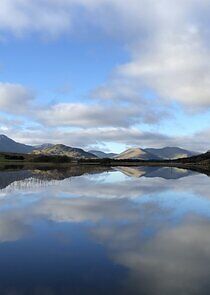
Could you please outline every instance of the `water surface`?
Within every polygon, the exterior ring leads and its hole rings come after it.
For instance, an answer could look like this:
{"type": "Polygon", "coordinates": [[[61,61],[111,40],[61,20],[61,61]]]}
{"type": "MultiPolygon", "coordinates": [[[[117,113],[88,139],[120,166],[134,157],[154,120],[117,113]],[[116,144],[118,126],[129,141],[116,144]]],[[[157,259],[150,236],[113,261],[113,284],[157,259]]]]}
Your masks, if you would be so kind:
{"type": "Polygon", "coordinates": [[[0,172],[0,294],[16,295],[25,294],[36,295],[119,294],[162,294],[210,294],[210,178],[203,174],[176,168],[122,167],[107,170],[103,167],[93,168],[77,168],[64,169],[49,169],[20,170],[8,169],[0,172]]]}

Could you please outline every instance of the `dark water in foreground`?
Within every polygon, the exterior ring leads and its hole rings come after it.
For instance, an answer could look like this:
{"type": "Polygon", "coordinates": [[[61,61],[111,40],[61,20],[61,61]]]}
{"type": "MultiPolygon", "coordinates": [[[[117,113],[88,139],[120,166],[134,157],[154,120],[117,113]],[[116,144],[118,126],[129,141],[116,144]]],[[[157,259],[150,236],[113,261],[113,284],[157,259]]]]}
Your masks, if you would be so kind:
{"type": "Polygon", "coordinates": [[[0,295],[32,295],[123,294],[167,295],[174,294],[210,294],[210,178],[201,174],[173,168],[120,168],[107,172],[102,168],[78,169],[14,171],[0,171],[0,295]]]}

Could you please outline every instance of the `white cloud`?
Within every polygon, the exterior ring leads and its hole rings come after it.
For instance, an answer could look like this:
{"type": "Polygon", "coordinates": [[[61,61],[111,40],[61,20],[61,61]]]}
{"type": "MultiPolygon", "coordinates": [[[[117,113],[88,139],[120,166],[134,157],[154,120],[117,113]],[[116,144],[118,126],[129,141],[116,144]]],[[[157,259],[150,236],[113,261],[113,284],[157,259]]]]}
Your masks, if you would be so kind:
{"type": "Polygon", "coordinates": [[[136,94],[146,88],[152,89],[162,101],[169,102],[176,102],[186,106],[186,109],[199,110],[210,106],[210,67],[208,63],[210,56],[209,32],[208,30],[209,24],[210,6],[208,1],[168,1],[164,0],[158,1],[146,1],[132,1],[129,6],[123,1],[113,1],[112,7],[116,14],[116,18],[118,22],[113,30],[114,35],[118,31],[124,30],[124,41],[131,55],[131,60],[115,69],[111,79],[104,88],[99,88],[99,93],[102,97],[112,99],[118,96],[118,100],[126,96],[128,100],[139,99],[136,94]],[[130,36],[126,35],[129,30],[130,36]],[[118,89],[122,90],[120,94],[118,89]]]}
{"type": "MultiPolygon", "coordinates": [[[[83,128],[98,127],[125,127],[134,125],[142,122],[150,124],[157,123],[163,118],[163,114],[159,110],[153,110],[149,105],[142,107],[141,105],[135,104],[124,105],[122,104],[114,104],[108,105],[102,102],[100,103],[91,104],[79,103],[61,103],[53,105],[46,109],[40,109],[38,113],[36,111],[35,117],[41,122],[48,126],[67,126],[71,127],[74,126],[83,128]]],[[[166,117],[166,112],[164,114],[166,117]]]]}
{"type": "Polygon", "coordinates": [[[105,107],[98,105],[90,105],[79,103],[58,103],[60,104],[53,105],[50,109],[41,111],[38,115],[41,121],[51,126],[77,126],[86,128],[96,126],[94,127],[111,126],[125,126],[134,123],[139,112],[132,108],[126,109],[121,107],[117,108],[109,107],[105,107]]]}
{"type": "Polygon", "coordinates": [[[54,1],[50,1],[40,0],[36,1],[28,0],[2,0],[0,4],[0,31],[5,32],[10,32],[17,36],[21,36],[26,33],[37,32],[46,35],[54,36],[58,35],[63,32],[70,27],[71,23],[69,12],[63,5],[58,5],[58,2],[54,1]]]}
{"type": "Polygon", "coordinates": [[[33,93],[29,90],[23,86],[19,84],[3,83],[0,82],[0,110],[3,111],[11,113],[19,114],[23,114],[28,108],[31,102],[33,101],[34,97],[33,93]]]}
{"type": "Polygon", "coordinates": [[[21,84],[3,83],[0,82],[0,111],[2,111],[14,115],[21,115],[26,117],[31,120],[47,127],[72,127],[87,128],[110,127],[123,127],[132,126],[139,123],[153,124],[159,122],[168,115],[166,112],[161,109],[154,109],[150,104],[145,101],[140,105],[135,101],[125,105],[118,102],[110,103],[107,104],[105,100],[83,103],[59,103],[46,106],[41,106],[33,92],[21,84]]]}
{"type": "MultiPolygon", "coordinates": [[[[155,92],[165,100],[176,101],[185,105],[191,108],[210,107],[210,67],[207,62],[210,57],[210,50],[204,46],[203,41],[200,37],[199,32],[189,30],[185,32],[181,32],[165,33],[168,35],[159,36],[158,40],[153,44],[149,44],[150,48],[140,56],[138,58],[135,53],[132,61],[118,68],[119,75],[125,79],[129,79],[138,81],[145,86],[152,88],[155,92]]],[[[141,50],[141,46],[137,46],[134,51],[141,50]]]]}
{"type": "MultiPolygon", "coordinates": [[[[124,0],[67,0],[57,1],[41,0],[37,1],[27,0],[2,0],[0,4],[0,29],[1,33],[8,32],[21,35],[27,32],[38,32],[45,35],[56,36],[66,31],[77,32],[81,27],[89,29],[94,26],[108,34],[121,39],[130,51],[131,61],[119,67],[115,74],[115,81],[117,78],[125,92],[122,96],[129,94],[132,100],[132,88],[128,93],[124,86],[126,81],[136,81],[140,89],[145,86],[155,90],[160,97],[181,103],[193,108],[210,107],[210,67],[207,62],[210,56],[208,37],[208,30],[210,11],[210,6],[207,0],[178,1],[170,0],[150,1],[140,0],[142,1],[132,0],[129,4],[124,0]],[[77,22],[82,10],[83,16],[83,22],[77,22]]],[[[103,92],[110,97],[109,88],[103,92]]]]}

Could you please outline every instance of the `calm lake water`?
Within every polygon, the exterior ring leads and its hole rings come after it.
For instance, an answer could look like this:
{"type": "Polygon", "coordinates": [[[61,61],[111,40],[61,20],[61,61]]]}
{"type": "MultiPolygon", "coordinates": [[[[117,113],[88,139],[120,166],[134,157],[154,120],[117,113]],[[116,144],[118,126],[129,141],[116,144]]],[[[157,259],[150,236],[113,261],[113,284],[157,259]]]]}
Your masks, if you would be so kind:
{"type": "Polygon", "coordinates": [[[117,294],[169,295],[210,294],[210,178],[206,175],[175,168],[132,168],[120,167],[107,171],[102,168],[82,168],[39,170],[15,170],[9,169],[0,172],[0,295],[38,295],[117,294]]]}

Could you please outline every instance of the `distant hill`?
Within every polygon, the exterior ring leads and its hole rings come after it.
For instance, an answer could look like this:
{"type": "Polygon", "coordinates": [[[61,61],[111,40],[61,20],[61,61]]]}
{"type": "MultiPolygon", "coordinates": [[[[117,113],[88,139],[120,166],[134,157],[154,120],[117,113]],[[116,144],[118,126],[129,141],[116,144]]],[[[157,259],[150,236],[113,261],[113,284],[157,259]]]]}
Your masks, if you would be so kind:
{"type": "Polygon", "coordinates": [[[150,152],[140,148],[130,148],[116,156],[115,159],[133,159],[150,160],[161,160],[161,157],[158,156],[151,153],[150,152]]]}
{"type": "Polygon", "coordinates": [[[181,163],[194,164],[205,165],[210,166],[210,151],[208,151],[208,152],[194,156],[188,158],[184,158],[176,160],[173,162],[181,163]]]}
{"type": "Polygon", "coordinates": [[[16,142],[8,137],[4,135],[0,135],[0,152],[20,153],[29,153],[33,151],[34,147],[32,146],[23,144],[16,142]]]}
{"type": "Polygon", "coordinates": [[[106,153],[101,151],[95,150],[90,150],[89,153],[93,154],[99,158],[113,158],[117,156],[117,154],[113,153],[106,153]]]}
{"type": "Polygon", "coordinates": [[[38,149],[33,151],[34,154],[47,155],[53,155],[66,156],[74,158],[97,158],[96,156],[88,152],[86,152],[82,149],[77,148],[73,148],[62,144],[58,144],[42,149],[38,149]]]}
{"type": "Polygon", "coordinates": [[[190,157],[195,155],[197,154],[199,154],[192,151],[187,150],[177,147],[166,147],[158,149],[156,148],[149,148],[143,149],[146,151],[163,159],[174,159],[190,157]]]}

